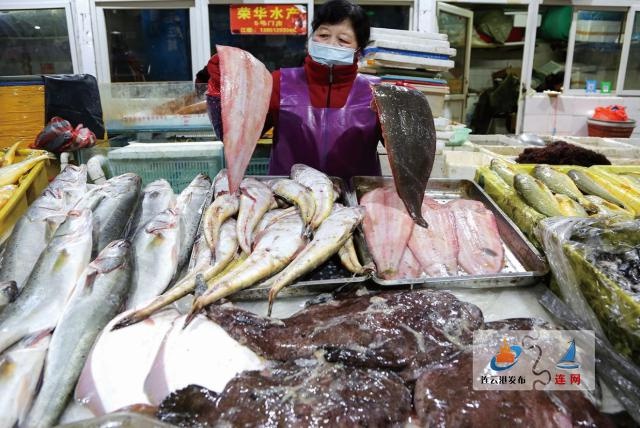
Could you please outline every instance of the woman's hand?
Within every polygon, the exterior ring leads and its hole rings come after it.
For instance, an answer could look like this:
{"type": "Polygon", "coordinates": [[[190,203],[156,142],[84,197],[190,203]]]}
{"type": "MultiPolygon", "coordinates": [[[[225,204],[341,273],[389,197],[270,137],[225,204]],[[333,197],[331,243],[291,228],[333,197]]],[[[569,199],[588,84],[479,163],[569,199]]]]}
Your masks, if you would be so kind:
{"type": "Polygon", "coordinates": [[[213,96],[220,97],[220,73],[219,58],[218,54],[214,54],[210,59],[207,65],[207,69],[209,74],[208,91],[208,95],[213,96]]]}

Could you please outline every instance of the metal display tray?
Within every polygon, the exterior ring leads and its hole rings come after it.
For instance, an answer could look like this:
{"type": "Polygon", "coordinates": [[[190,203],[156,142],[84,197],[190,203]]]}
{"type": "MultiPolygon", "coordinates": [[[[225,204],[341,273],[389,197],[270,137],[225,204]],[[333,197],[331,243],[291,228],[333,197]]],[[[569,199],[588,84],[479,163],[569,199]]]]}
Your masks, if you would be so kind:
{"type": "MultiPolygon", "coordinates": [[[[336,254],[322,265],[303,277],[297,282],[286,287],[279,293],[279,297],[312,296],[322,293],[333,291],[346,284],[366,282],[369,276],[355,275],[345,269],[336,254]]],[[[231,300],[265,300],[271,287],[267,285],[257,285],[237,292],[227,298],[231,300]]],[[[337,201],[347,206],[349,193],[343,180],[336,177],[331,177],[335,187],[340,190],[340,196],[337,201]]],[[[200,238],[203,226],[204,212],[213,200],[213,186],[208,195],[199,226],[195,242],[200,238]]],[[[262,181],[289,177],[281,176],[246,176],[262,181]]],[[[195,255],[192,251],[191,258],[195,255]]]]}
{"type": "MultiPolygon", "coordinates": [[[[466,180],[433,178],[428,181],[426,195],[442,202],[454,199],[468,199],[480,201],[494,214],[505,252],[505,266],[500,273],[483,275],[470,275],[464,274],[452,277],[429,277],[393,280],[387,280],[380,278],[373,274],[371,279],[377,284],[384,287],[408,286],[430,288],[487,288],[528,286],[538,283],[542,277],[546,276],[549,270],[545,259],[516,226],[484,191],[474,181],[466,180]]],[[[357,205],[362,195],[378,187],[385,185],[393,185],[393,179],[389,177],[353,177],[352,182],[352,191],[349,195],[349,205],[357,205]]],[[[355,242],[361,257],[366,261],[372,259],[362,232],[355,236],[355,242]]]]}

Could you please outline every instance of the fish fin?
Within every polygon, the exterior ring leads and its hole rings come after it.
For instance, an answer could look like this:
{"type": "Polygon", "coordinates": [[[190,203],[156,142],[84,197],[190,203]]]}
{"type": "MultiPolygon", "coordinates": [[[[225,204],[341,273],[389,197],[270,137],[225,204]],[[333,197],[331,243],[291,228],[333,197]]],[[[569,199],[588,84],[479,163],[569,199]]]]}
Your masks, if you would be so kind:
{"type": "Polygon", "coordinates": [[[206,282],[204,280],[204,276],[200,273],[196,275],[195,280],[195,285],[194,294],[196,298],[196,299],[204,294],[208,289],[206,282]]]}
{"type": "Polygon", "coordinates": [[[185,320],[185,322],[183,326],[183,331],[188,326],[199,313],[202,309],[202,307],[200,303],[199,304],[199,299],[196,299],[193,304],[192,308],[188,314],[185,320]]]}
{"type": "Polygon", "coordinates": [[[10,376],[14,371],[17,363],[13,359],[6,355],[2,355],[4,356],[0,356],[0,381],[10,376]]]}
{"type": "Polygon", "coordinates": [[[309,225],[303,226],[303,229],[302,236],[308,240],[311,240],[314,230],[310,223],[309,225]]]}
{"type": "Polygon", "coordinates": [[[93,286],[97,277],[99,273],[97,269],[93,269],[87,274],[86,279],[83,287],[89,291],[93,291],[93,286]]]}
{"type": "Polygon", "coordinates": [[[114,331],[140,322],[141,320],[136,317],[136,312],[133,313],[128,315],[124,317],[114,325],[111,329],[111,331],[114,331]]]}
{"type": "Polygon", "coordinates": [[[267,317],[271,317],[273,305],[277,292],[273,293],[271,293],[275,291],[274,290],[272,287],[269,292],[268,299],[268,304],[267,317]]]}
{"type": "Polygon", "coordinates": [[[429,227],[428,223],[426,221],[420,214],[412,214],[411,216],[414,221],[414,223],[422,227],[427,228],[429,227]]]}
{"type": "Polygon", "coordinates": [[[25,346],[31,346],[37,343],[52,333],[54,329],[52,328],[47,328],[42,330],[41,330],[30,335],[25,337],[23,340],[25,346]]]}
{"type": "Polygon", "coordinates": [[[69,255],[66,249],[62,249],[58,255],[58,256],[55,261],[53,266],[53,270],[57,270],[61,269],[64,265],[65,260],[67,259],[69,255]]]}
{"type": "Polygon", "coordinates": [[[253,201],[256,202],[256,198],[249,193],[245,188],[241,187],[239,189],[241,195],[243,195],[247,197],[253,201]]]}

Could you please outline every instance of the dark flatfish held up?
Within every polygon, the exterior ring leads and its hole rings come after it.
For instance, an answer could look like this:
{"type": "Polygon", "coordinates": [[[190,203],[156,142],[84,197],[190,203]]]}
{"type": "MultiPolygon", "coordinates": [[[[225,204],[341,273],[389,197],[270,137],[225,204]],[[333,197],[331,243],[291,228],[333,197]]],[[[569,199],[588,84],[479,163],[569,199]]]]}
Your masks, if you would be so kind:
{"type": "Polygon", "coordinates": [[[375,101],[381,124],[383,136],[397,192],[414,222],[423,227],[429,226],[422,216],[421,207],[428,180],[430,176],[435,158],[436,144],[436,133],[432,113],[429,105],[426,96],[417,90],[399,86],[377,84],[372,87],[375,101]]]}

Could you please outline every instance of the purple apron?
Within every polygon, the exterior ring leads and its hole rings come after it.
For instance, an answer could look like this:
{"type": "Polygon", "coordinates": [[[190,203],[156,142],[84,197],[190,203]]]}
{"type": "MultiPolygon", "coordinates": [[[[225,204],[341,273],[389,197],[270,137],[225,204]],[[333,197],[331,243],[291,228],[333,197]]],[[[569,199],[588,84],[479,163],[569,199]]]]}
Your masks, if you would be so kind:
{"type": "Polygon", "coordinates": [[[322,171],[329,175],[340,177],[348,181],[354,175],[382,175],[377,153],[378,136],[377,127],[377,115],[370,107],[372,96],[370,84],[378,82],[378,78],[358,74],[349,93],[345,106],[341,108],[317,108],[312,106],[304,68],[281,68],[280,104],[277,141],[272,149],[269,170],[269,175],[289,175],[291,166],[296,163],[302,163],[322,171]]]}

